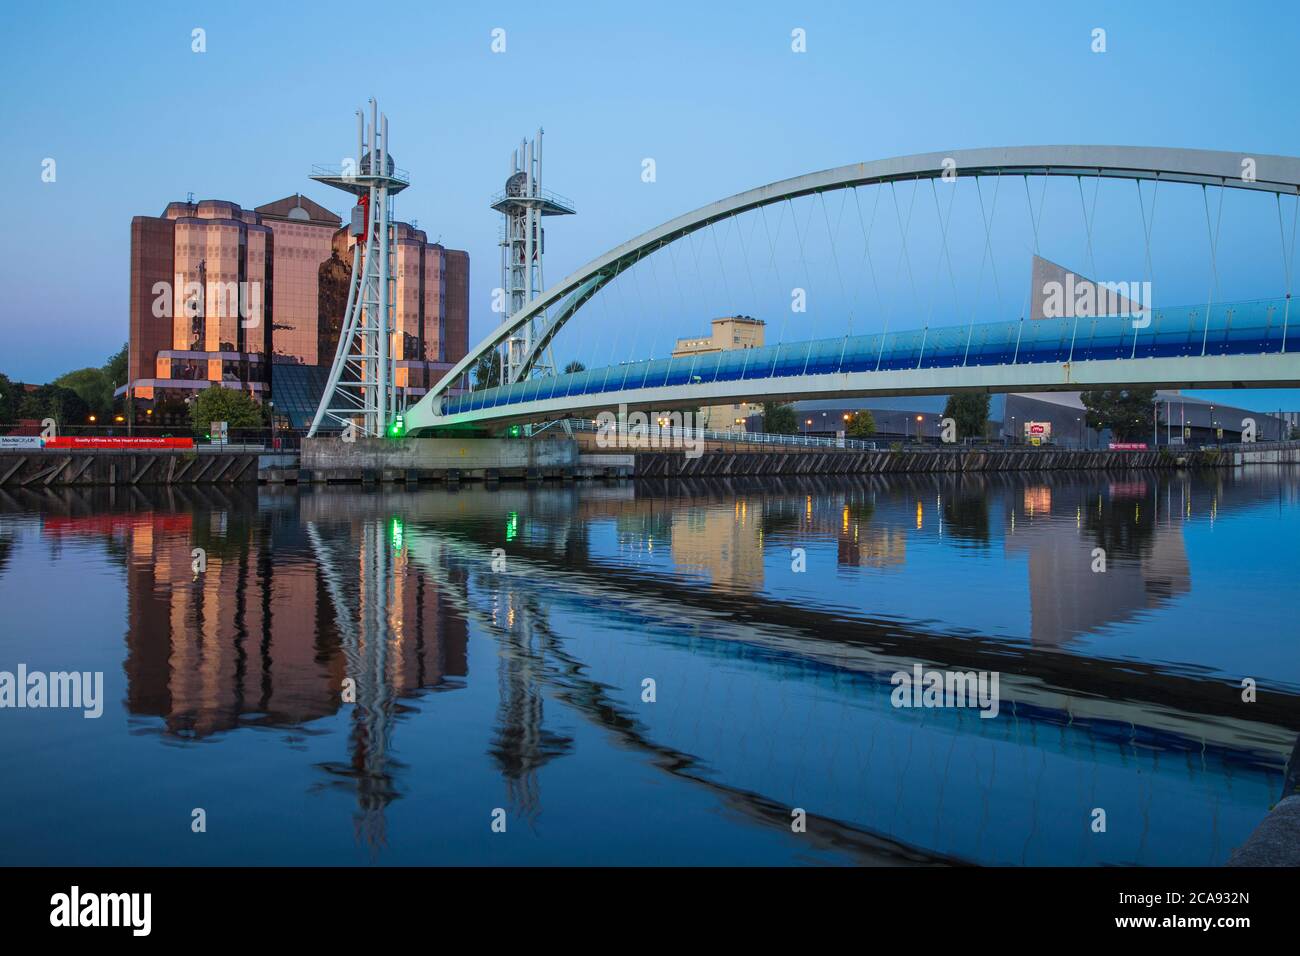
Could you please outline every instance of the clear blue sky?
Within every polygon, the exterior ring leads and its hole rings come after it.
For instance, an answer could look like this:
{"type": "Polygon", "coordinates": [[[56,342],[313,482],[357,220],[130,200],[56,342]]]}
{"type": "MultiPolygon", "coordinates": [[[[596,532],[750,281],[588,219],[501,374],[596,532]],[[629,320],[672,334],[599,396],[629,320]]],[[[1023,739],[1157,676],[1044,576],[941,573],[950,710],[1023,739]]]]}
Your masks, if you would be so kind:
{"type": "MultiPolygon", "coordinates": [[[[374,93],[391,119],[394,153],[415,183],[399,200],[398,213],[472,258],[471,338],[491,327],[490,294],[497,282],[497,218],[486,199],[501,186],[512,143],[544,124],[548,185],[574,199],[580,214],[548,229],[548,276],[554,279],[645,228],[716,198],[799,173],[878,157],[975,146],[1089,142],[1197,147],[1300,156],[1294,101],[1300,5],[1187,3],[813,4],[393,3],[385,66],[367,74],[355,4],[264,2],[5,5],[0,15],[0,49],[6,66],[0,156],[6,175],[0,371],[34,382],[104,360],[127,336],[129,220],[193,193],[252,206],[298,191],[342,212],[341,195],[305,179],[312,162],[337,162],[350,151],[353,109],[374,93]],[[488,46],[495,26],[507,30],[507,53],[495,56],[488,46]],[[790,54],[790,30],[807,30],[808,54],[790,54]],[[1107,29],[1108,53],[1088,49],[1093,27],[1107,29]],[[640,182],[641,159],[658,162],[654,187],[640,182]],[[191,53],[192,28],[206,29],[207,53],[191,53]],[[57,183],[41,183],[41,162],[57,160],[57,183]]],[[[1300,396],[1272,394],[1260,406],[1300,408],[1300,396]]]]}

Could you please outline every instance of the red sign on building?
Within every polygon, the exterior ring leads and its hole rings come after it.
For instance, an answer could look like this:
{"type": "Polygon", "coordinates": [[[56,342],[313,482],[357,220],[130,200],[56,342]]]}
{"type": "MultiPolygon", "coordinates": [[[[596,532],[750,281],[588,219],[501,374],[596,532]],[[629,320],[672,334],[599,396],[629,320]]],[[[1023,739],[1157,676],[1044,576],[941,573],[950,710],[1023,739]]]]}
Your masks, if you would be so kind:
{"type": "Polygon", "coordinates": [[[191,449],[195,446],[192,438],[152,437],[69,436],[46,438],[43,446],[47,448],[66,449],[191,449]]]}

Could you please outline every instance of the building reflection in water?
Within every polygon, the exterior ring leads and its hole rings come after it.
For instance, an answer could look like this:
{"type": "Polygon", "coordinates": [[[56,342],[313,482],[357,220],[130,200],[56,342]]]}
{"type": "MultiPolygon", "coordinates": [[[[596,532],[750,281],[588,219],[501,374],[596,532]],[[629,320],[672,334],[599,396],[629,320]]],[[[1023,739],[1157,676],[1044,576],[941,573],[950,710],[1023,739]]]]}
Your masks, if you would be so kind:
{"type": "Polygon", "coordinates": [[[1191,574],[1184,543],[1182,513],[1162,514],[1157,479],[1114,479],[1086,492],[1075,483],[1055,488],[1045,483],[1027,486],[1023,495],[1023,512],[1007,525],[1013,529],[1005,538],[1006,554],[1027,556],[1031,643],[1044,646],[1059,645],[1135,617],[1191,590],[1191,574]]]}
{"type": "MultiPolygon", "coordinates": [[[[813,479],[815,494],[795,493],[795,482],[772,480],[762,492],[752,484],[733,484],[731,496],[681,501],[665,523],[662,511],[640,497],[617,506],[622,547],[637,551],[656,539],[670,538],[672,571],[703,573],[715,591],[759,593],[765,585],[764,544],[783,556],[793,547],[834,540],[837,567],[900,571],[907,564],[910,541],[935,537],[959,547],[986,549],[999,540],[1004,554],[1026,559],[1027,575],[1005,580],[1012,601],[1027,600],[1028,639],[1035,645],[1058,646],[1160,607],[1191,589],[1191,573],[1183,538],[1184,518],[1203,513],[1212,519],[1217,512],[1217,496],[1203,494],[1195,504],[1192,484],[1178,476],[1120,477],[1081,482],[1077,475],[1045,479],[973,476],[846,478],[824,488],[813,479]],[[1106,572],[1092,571],[1097,547],[1105,551],[1106,572]]],[[[902,617],[916,611],[901,605],[893,610],[902,617]]],[[[960,608],[977,619],[977,606],[960,608]]],[[[988,595],[965,595],[983,602],[988,595]]]]}
{"type": "Polygon", "coordinates": [[[741,496],[731,502],[683,508],[673,513],[671,524],[671,555],[676,568],[688,573],[705,573],[714,588],[734,592],[749,592],[761,589],[764,579],[762,528],[762,499],[741,496]]]}
{"type": "Polygon", "coordinates": [[[136,718],[157,718],[164,738],[194,741],[247,725],[297,729],[345,709],[345,677],[354,681],[348,760],[323,764],[321,768],[357,792],[357,833],[372,849],[384,843],[383,809],[399,794],[389,767],[389,746],[401,699],[421,691],[456,689],[467,675],[467,628],[426,571],[410,565],[402,544],[401,519],[339,521],[336,509],[326,527],[309,516],[258,511],[256,495],[199,496],[190,512],[140,510],[81,517],[46,516],[46,535],[88,534],[109,538],[122,548],[127,588],[127,709],[136,718]],[[202,548],[207,567],[200,574],[194,570],[195,548],[202,548]]]}

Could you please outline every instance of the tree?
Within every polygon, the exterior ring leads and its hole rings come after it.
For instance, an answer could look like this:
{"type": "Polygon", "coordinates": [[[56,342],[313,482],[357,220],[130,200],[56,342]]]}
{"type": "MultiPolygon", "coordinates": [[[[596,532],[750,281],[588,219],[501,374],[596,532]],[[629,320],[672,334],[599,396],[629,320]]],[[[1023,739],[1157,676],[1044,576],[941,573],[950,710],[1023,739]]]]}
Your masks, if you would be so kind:
{"type": "Polygon", "coordinates": [[[60,428],[89,424],[89,416],[93,411],[74,390],[51,384],[42,386],[31,392],[21,392],[22,386],[18,385],[13,388],[21,393],[15,418],[42,420],[46,418],[53,418],[60,428]]]}
{"type": "Polygon", "coordinates": [[[128,368],[128,346],[124,343],[120,350],[108,358],[102,370],[107,377],[113,390],[127,384],[128,368]]]}
{"type": "Polygon", "coordinates": [[[575,360],[569,362],[564,368],[564,374],[572,374],[586,371],[585,363],[575,360]]]}
{"type": "Polygon", "coordinates": [[[499,352],[494,349],[482,354],[473,368],[474,388],[479,389],[495,387],[501,383],[501,360],[499,352]]]}
{"type": "Polygon", "coordinates": [[[1087,411],[1086,424],[1091,428],[1098,429],[1109,428],[1117,441],[1126,442],[1146,439],[1152,434],[1155,408],[1155,390],[1151,388],[1136,388],[1132,389],[1099,389],[1081,392],[1081,401],[1087,411]]]}
{"type": "Polygon", "coordinates": [[[797,422],[793,405],[774,402],[763,403],[763,413],[764,431],[769,434],[795,434],[797,430],[797,422]]]}
{"type": "Polygon", "coordinates": [[[986,433],[990,407],[990,398],[989,394],[969,393],[949,395],[942,416],[954,419],[958,437],[964,438],[971,437],[983,438],[986,433]]]}
{"type": "Polygon", "coordinates": [[[867,438],[876,434],[876,425],[872,413],[868,410],[863,409],[852,414],[847,423],[846,428],[847,437],[854,438],[867,438]]]}
{"type": "Polygon", "coordinates": [[[0,425],[13,423],[16,417],[16,412],[18,404],[18,394],[21,390],[21,385],[12,382],[0,372],[0,425]]]}
{"type": "Polygon", "coordinates": [[[191,423],[196,434],[206,434],[214,421],[227,421],[230,429],[263,427],[265,420],[262,406],[243,391],[213,385],[199,392],[190,405],[191,423]]]}
{"type": "Polygon", "coordinates": [[[65,374],[54,380],[53,385],[71,390],[77,394],[91,411],[98,416],[108,416],[112,410],[114,386],[109,376],[103,368],[88,367],[65,374]]]}

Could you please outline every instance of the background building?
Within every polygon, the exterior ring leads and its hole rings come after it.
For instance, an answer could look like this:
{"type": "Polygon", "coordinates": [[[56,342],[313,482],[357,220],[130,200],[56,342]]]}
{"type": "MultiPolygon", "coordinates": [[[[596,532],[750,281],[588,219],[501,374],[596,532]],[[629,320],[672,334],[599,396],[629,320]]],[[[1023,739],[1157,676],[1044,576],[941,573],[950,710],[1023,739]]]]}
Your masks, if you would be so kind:
{"type": "MultiPolygon", "coordinates": [[[[838,399],[795,402],[794,406],[798,433],[830,437],[845,429],[845,415],[869,409],[876,424],[875,438],[884,441],[938,442],[947,395],[926,396],[898,396],[875,399],[838,399]]],[[[1289,436],[1291,422],[1285,414],[1261,412],[1214,403],[1182,394],[1176,390],[1157,390],[1155,404],[1160,426],[1153,423],[1142,440],[1151,445],[1185,444],[1196,445],[1240,441],[1244,419],[1255,420],[1257,441],[1275,441],[1289,436]]],[[[1109,431],[1087,428],[1087,414],[1078,392],[1000,393],[990,396],[988,440],[1026,442],[1026,423],[1046,424],[1050,443],[1068,447],[1106,447],[1111,438],[1109,431]]],[[[756,410],[749,422],[750,431],[762,431],[761,409],[756,410]]]]}
{"type": "MultiPolygon", "coordinates": [[[[712,319],[710,335],[678,339],[672,353],[673,358],[693,356],[720,351],[763,347],[764,343],[765,322],[754,317],[737,315],[712,319]]],[[[761,413],[761,404],[740,403],[704,407],[700,409],[697,425],[711,430],[736,432],[746,430],[746,420],[752,415],[761,413]]]]}
{"type": "Polygon", "coordinates": [[[160,217],[135,217],[131,229],[130,343],[127,362],[133,397],[152,402],[166,397],[185,398],[212,383],[241,388],[260,398],[269,386],[268,359],[270,337],[265,297],[270,286],[272,233],[256,214],[227,201],[171,202],[160,217]],[[232,308],[228,293],[233,282],[236,298],[232,308]]]}
{"type": "MultiPolygon", "coordinates": [[[[227,201],[172,202],[159,217],[136,216],[131,225],[131,279],[128,360],[129,385],[119,391],[130,396],[137,422],[160,410],[158,421],[172,423],[185,416],[184,404],[200,390],[214,385],[244,390],[260,401],[272,403],[280,426],[305,429],[316,409],[337,347],[346,301],[353,242],[337,214],[298,194],[248,210],[227,201]]],[[[395,383],[412,403],[467,352],[469,254],[429,242],[425,232],[398,221],[394,249],[395,383]]]]}

